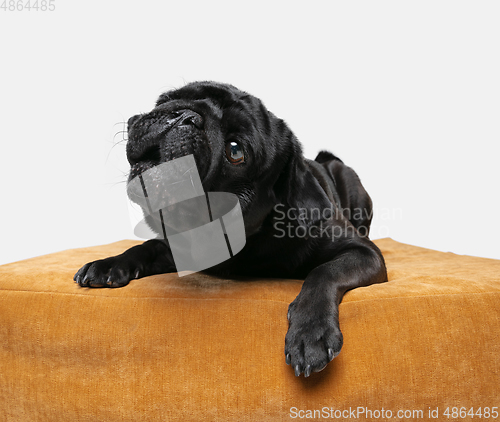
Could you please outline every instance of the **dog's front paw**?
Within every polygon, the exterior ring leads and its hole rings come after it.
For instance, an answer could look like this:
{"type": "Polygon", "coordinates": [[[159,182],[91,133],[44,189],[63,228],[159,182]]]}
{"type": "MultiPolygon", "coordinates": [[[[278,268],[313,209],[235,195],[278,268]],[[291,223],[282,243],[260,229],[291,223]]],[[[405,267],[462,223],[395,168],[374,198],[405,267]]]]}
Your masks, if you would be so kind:
{"type": "Polygon", "coordinates": [[[83,287],[122,287],[126,285],[134,278],[139,278],[139,270],[131,267],[129,263],[124,259],[118,256],[116,256],[88,263],[78,270],[74,277],[74,281],[79,285],[83,287]]]}
{"type": "Polygon", "coordinates": [[[337,309],[336,305],[330,306],[312,301],[301,300],[300,294],[295,301],[290,304],[288,313],[289,327],[285,340],[285,351],[286,363],[292,366],[297,377],[303,372],[306,378],[313,372],[318,372],[325,368],[330,361],[339,354],[343,343],[343,337],[338,324],[337,309]]]}

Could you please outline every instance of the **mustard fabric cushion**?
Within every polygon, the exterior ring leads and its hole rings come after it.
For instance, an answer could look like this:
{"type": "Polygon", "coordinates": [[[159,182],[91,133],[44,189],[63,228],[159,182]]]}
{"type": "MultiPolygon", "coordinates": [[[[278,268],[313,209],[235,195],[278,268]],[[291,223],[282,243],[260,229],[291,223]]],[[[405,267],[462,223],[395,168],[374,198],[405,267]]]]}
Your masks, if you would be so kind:
{"type": "MultiPolygon", "coordinates": [[[[340,306],[340,323],[345,338],[341,354],[322,372],[298,379],[284,362],[284,339],[287,329],[287,307],[300,291],[302,280],[214,278],[200,273],[180,278],[175,273],[138,279],[121,289],[90,289],[78,287],[71,279],[78,268],[89,261],[117,254],[139,242],[123,241],[103,246],[70,250],[0,266],[0,421],[108,421],[271,421],[315,419],[350,420],[357,410],[359,419],[382,420],[391,412],[392,420],[412,420],[407,412],[423,412],[412,419],[433,420],[437,410],[441,421],[448,407],[451,421],[452,407],[467,409],[500,407],[500,261],[438,252],[383,239],[376,241],[386,259],[390,282],[349,291],[340,306]]],[[[479,419],[468,415],[459,420],[479,419]]]]}

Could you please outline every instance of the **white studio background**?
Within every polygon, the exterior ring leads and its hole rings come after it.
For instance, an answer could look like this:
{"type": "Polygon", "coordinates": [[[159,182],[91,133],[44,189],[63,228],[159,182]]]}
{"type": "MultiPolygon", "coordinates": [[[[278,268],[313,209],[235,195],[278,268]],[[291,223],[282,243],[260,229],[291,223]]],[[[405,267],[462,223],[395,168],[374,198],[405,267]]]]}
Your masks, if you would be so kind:
{"type": "Polygon", "coordinates": [[[0,121],[1,151],[0,264],[70,248],[98,245],[132,237],[124,185],[128,168],[122,134],[123,124],[131,115],[151,110],[159,93],[195,80],[213,80],[230,83],[263,99],[270,110],[287,121],[304,146],[305,155],[312,159],[321,148],[331,150],[357,171],[374,202],[376,213],[371,238],[388,237],[410,244],[454,253],[500,258],[499,200],[500,82],[500,3],[496,1],[358,1],[354,2],[224,1],[77,1],[53,0],[55,11],[16,10],[0,9],[0,121]]]}

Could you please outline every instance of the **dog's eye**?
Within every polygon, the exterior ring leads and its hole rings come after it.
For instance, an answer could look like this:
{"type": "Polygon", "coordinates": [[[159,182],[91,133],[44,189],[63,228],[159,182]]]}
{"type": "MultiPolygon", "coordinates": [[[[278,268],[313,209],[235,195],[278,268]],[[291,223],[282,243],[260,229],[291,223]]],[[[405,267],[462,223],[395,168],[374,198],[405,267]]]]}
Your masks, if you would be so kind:
{"type": "Polygon", "coordinates": [[[226,155],[229,161],[233,164],[239,164],[244,162],[244,155],[242,147],[236,142],[235,141],[231,141],[226,144],[226,155]]]}

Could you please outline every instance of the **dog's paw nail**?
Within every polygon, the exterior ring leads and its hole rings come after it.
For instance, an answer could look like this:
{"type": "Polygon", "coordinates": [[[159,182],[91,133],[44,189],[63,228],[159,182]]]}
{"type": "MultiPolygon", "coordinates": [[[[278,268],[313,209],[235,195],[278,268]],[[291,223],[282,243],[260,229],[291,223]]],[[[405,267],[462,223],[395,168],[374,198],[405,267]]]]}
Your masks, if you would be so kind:
{"type": "Polygon", "coordinates": [[[309,365],[307,365],[304,371],[304,375],[305,377],[309,377],[311,373],[311,366],[309,365]]]}
{"type": "Polygon", "coordinates": [[[286,364],[289,365],[291,364],[291,356],[288,352],[288,354],[286,354],[286,364]]]}
{"type": "Polygon", "coordinates": [[[111,276],[109,276],[106,281],[106,283],[108,286],[112,286],[113,282],[113,279],[112,281],[111,276]]]}
{"type": "Polygon", "coordinates": [[[86,274],[85,277],[83,279],[80,284],[85,286],[86,284],[87,286],[88,281],[88,277],[86,274]]]}
{"type": "Polygon", "coordinates": [[[134,274],[135,279],[138,279],[139,278],[139,274],[140,274],[139,270],[136,270],[135,275],[134,274]]]}
{"type": "Polygon", "coordinates": [[[334,352],[332,348],[329,348],[328,351],[328,357],[329,361],[333,360],[333,359],[335,356],[334,352]]]}
{"type": "Polygon", "coordinates": [[[301,370],[301,368],[299,364],[298,363],[295,367],[294,372],[295,370],[295,374],[297,377],[300,376],[301,370]]]}

